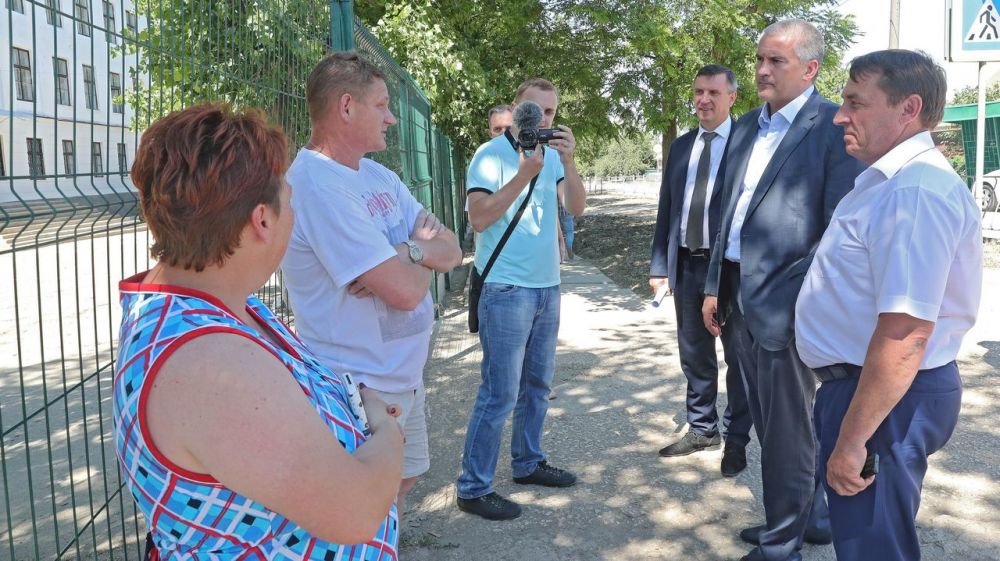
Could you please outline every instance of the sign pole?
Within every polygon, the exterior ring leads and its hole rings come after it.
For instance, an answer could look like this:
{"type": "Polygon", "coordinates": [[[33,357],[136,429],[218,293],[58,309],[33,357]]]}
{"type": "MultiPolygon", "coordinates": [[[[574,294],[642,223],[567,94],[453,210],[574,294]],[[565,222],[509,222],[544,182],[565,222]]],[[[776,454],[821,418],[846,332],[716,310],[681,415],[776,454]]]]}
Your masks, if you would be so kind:
{"type": "Polygon", "coordinates": [[[987,66],[985,62],[979,62],[978,81],[978,87],[976,145],[975,177],[972,189],[973,196],[977,204],[981,206],[982,202],[983,191],[982,187],[984,174],[986,119],[986,113],[985,109],[987,84],[988,77],[985,71],[987,66]]]}

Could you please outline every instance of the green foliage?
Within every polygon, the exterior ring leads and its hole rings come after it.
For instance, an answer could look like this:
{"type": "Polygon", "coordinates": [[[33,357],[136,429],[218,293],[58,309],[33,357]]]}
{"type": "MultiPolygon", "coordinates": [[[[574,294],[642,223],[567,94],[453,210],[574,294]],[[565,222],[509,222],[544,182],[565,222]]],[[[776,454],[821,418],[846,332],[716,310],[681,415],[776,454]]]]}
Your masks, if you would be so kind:
{"type": "Polygon", "coordinates": [[[580,175],[602,177],[637,175],[650,168],[655,167],[655,155],[653,149],[654,140],[651,134],[645,133],[639,133],[626,136],[593,142],[589,145],[597,148],[579,157],[580,175]]]}
{"type": "Polygon", "coordinates": [[[126,99],[136,110],[134,126],[143,128],[160,116],[204,100],[225,100],[237,107],[257,107],[264,110],[274,122],[281,124],[296,146],[304,144],[310,132],[304,101],[305,82],[313,66],[324,54],[329,35],[329,3],[323,0],[166,0],[136,0],[136,10],[147,17],[147,27],[118,47],[129,57],[135,56],[137,62],[131,71],[132,87],[127,89],[126,99]]]}
{"type": "MultiPolygon", "coordinates": [[[[974,85],[970,85],[962,88],[956,91],[952,99],[951,104],[974,104],[978,103],[978,86],[974,85]]],[[[997,82],[987,88],[986,97],[987,102],[1000,100],[1000,82],[997,82]]]]}

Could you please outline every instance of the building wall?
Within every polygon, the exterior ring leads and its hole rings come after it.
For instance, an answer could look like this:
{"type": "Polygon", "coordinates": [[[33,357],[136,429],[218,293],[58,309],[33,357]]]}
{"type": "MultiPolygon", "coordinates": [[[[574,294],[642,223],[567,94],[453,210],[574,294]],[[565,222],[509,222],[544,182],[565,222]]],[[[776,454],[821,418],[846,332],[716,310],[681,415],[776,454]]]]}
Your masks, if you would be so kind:
{"type": "MultiPolygon", "coordinates": [[[[132,128],[134,111],[124,99],[115,105],[111,91],[111,73],[118,74],[123,94],[131,89],[136,59],[133,49],[126,49],[127,13],[134,13],[132,2],[125,0],[78,0],[89,5],[91,36],[83,35],[75,18],[77,0],[37,0],[38,5],[28,0],[6,0],[5,10],[0,18],[0,114],[0,146],[2,150],[4,176],[0,180],[0,203],[45,198],[92,196],[133,189],[127,174],[141,133],[132,128]],[[30,101],[19,99],[13,47],[30,53],[34,99],[30,101]],[[68,105],[57,103],[55,58],[65,60],[70,90],[68,105]],[[30,172],[28,138],[41,139],[44,176],[33,177],[30,172]],[[93,68],[96,108],[87,108],[84,65],[93,68]],[[75,157],[75,174],[69,174],[64,157],[64,140],[72,141],[75,157]],[[99,143],[103,174],[97,175],[93,165],[94,143],[99,143]],[[49,24],[46,2],[58,5],[57,17],[61,25],[49,24]],[[105,29],[105,8],[113,5],[114,31],[105,29]],[[119,161],[118,144],[125,144],[125,165],[123,169],[119,161]],[[18,13],[15,8],[21,6],[25,13],[18,13]],[[121,113],[112,109],[121,104],[121,113]]],[[[136,17],[138,31],[144,23],[136,17]]]]}

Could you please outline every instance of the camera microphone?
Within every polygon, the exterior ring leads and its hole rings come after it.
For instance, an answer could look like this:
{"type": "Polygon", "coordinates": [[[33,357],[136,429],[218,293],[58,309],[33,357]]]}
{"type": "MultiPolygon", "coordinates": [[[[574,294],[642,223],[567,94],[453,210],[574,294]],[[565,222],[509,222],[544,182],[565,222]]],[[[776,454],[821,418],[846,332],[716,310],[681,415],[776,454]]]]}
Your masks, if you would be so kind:
{"type": "Polygon", "coordinates": [[[521,102],[516,106],[512,116],[512,124],[520,130],[533,129],[538,129],[543,119],[543,112],[541,107],[533,101],[526,100],[521,102]]]}

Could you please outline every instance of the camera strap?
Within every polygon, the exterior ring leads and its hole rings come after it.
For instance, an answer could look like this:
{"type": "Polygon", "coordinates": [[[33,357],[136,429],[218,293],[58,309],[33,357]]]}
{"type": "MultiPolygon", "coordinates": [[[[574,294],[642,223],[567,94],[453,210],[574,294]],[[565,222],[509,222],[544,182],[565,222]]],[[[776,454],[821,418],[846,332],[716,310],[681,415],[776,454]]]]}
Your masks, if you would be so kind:
{"type": "Polygon", "coordinates": [[[540,173],[532,178],[527,195],[510,223],[498,243],[480,276],[480,282],[485,283],[485,279],[494,264],[506,242],[512,234],[531,199],[536,182],[540,173]]]}

